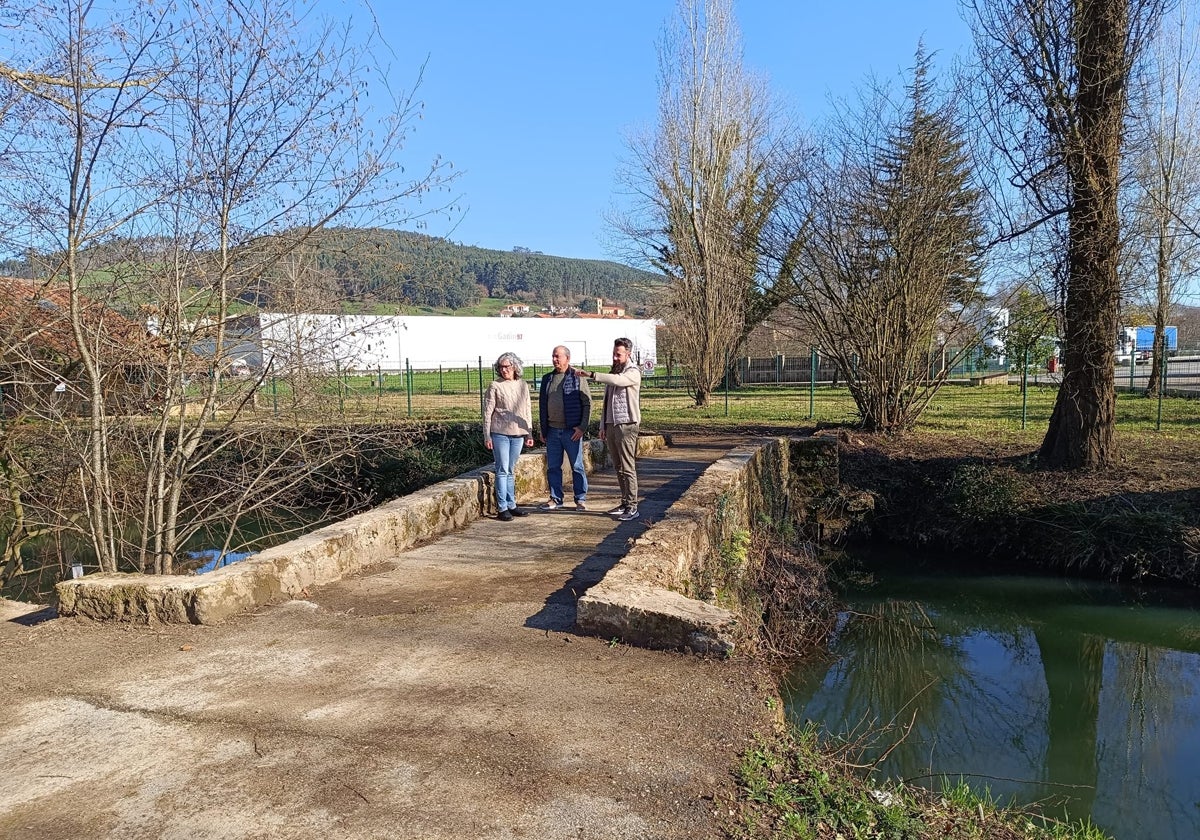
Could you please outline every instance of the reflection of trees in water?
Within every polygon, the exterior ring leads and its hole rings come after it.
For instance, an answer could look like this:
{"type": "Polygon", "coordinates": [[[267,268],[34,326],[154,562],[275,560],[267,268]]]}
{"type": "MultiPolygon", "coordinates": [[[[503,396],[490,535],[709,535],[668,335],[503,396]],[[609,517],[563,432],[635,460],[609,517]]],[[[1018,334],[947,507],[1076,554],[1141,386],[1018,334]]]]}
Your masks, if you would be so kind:
{"type": "Polygon", "coordinates": [[[1184,615],[1134,611],[1112,603],[1091,604],[1018,590],[956,597],[945,611],[917,599],[889,600],[863,605],[844,622],[832,643],[832,664],[811,668],[795,695],[804,717],[822,722],[832,732],[861,738],[868,727],[892,727],[868,746],[863,757],[869,762],[886,753],[916,713],[914,727],[880,767],[882,773],[914,780],[930,775],[968,775],[976,786],[988,785],[995,794],[1042,802],[1050,813],[1093,816],[1103,824],[1135,836],[1200,837],[1200,785],[1192,756],[1200,742],[1200,712],[1196,655],[1155,645],[1179,638],[1184,615]]]}
{"type": "MultiPolygon", "coordinates": [[[[907,778],[926,776],[932,772],[967,773],[969,768],[936,766],[937,754],[959,755],[988,750],[988,743],[999,738],[1023,751],[1028,731],[1024,716],[1009,707],[996,709],[994,686],[982,682],[971,669],[966,643],[977,628],[951,614],[937,614],[935,623],[919,601],[889,600],[867,606],[850,618],[834,641],[832,651],[837,661],[821,678],[823,685],[806,707],[806,716],[824,721],[830,730],[855,737],[869,729],[880,730],[863,755],[866,761],[873,761],[895,746],[883,769],[886,773],[907,778]],[[903,728],[912,721],[912,730],[906,734],[903,728]]],[[[996,645],[1020,650],[1019,635],[993,637],[996,645]]],[[[1041,749],[1035,744],[1027,749],[1033,753],[1041,749]]]]}
{"type": "Polygon", "coordinates": [[[1044,766],[1046,778],[1058,784],[1072,786],[1070,811],[1079,816],[1090,814],[1093,805],[1098,776],[1098,764],[1096,748],[1100,690],[1102,686],[1105,641],[1102,637],[1066,632],[1041,624],[1033,632],[1040,653],[1048,697],[1046,717],[1048,740],[1044,766]]]}
{"type": "Polygon", "coordinates": [[[1100,819],[1117,823],[1137,823],[1145,828],[1145,837],[1200,837],[1200,783],[1195,772],[1195,750],[1200,722],[1196,684],[1197,656],[1150,645],[1116,643],[1109,646],[1105,667],[1106,682],[1101,694],[1098,758],[1101,769],[1095,812],[1100,819]]]}

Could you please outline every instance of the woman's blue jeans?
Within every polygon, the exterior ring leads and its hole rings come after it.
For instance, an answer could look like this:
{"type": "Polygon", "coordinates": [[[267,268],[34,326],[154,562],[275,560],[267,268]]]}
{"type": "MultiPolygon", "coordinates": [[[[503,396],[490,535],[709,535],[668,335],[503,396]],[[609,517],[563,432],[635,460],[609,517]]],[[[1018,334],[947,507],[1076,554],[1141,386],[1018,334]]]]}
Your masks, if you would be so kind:
{"type": "Polygon", "coordinates": [[[498,512],[516,508],[514,471],[516,463],[524,445],[525,439],[523,435],[514,436],[492,433],[490,437],[492,442],[495,467],[495,492],[498,512]]]}

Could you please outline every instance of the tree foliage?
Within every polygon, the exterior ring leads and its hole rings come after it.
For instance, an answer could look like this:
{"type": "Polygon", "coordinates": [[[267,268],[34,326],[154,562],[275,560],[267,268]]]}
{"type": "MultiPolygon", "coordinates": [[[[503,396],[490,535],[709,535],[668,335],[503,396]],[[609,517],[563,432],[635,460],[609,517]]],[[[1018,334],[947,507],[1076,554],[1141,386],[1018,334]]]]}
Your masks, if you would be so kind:
{"type": "Polygon", "coordinates": [[[630,182],[642,202],[634,217],[621,222],[622,232],[633,241],[644,259],[667,277],[665,319],[675,353],[684,366],[698,407],[705,404],[752,325],[766,316],[760,269],[761,238],[779,195],[771,167],[770,106],[764,84],[743,69],[740,38],[730,0],[681,0],[676,15],[659,44],[659,101],[656,131],[633,142],[630,182]]]}
{"type": "Polygon", "coordinates": [[[973,304],[981,267],[983,229],[980,193],[974,184],[959,118],[950,100],[936,101],[927,56],[920,50],[903,105],[894,108],[881,90],[864,99],[860,113],[846,114],[828,130],[822,155],[813,161],[791,217],[804,219],[809,228],[799,248],[792,301],[810,334],[818,338],[822,354],[832,357],[845,375],[865,429],[896,432],[911,427],[946,376],[933,354],[951,332],[962,332],[964,314],[973,304]]]}
{"type": "Polygon", "coordinates": [[[584,299],[600,297],[630,303],[647,302],[661,286],[661,280],[652,274],[609,261],[564,258],[538,253],[519,247],[506,251],[467,246],[417,233],[375,229],[369,230],[341,228],[324,232],[315,243],[316,263],[329,272],[346,298],[454,309],[475,305],[482,296],[523,299],[545,305],[573,305],[584,299]]]}
{"type": "Polygon", "coordinates": [[[1055,320],[1053,307],[1040,293],[1022,286],[1008,301],[1009,321],[1003,332],[1004,348],[1010,362],[1043,365],[1055,352],[1055,320]]]}

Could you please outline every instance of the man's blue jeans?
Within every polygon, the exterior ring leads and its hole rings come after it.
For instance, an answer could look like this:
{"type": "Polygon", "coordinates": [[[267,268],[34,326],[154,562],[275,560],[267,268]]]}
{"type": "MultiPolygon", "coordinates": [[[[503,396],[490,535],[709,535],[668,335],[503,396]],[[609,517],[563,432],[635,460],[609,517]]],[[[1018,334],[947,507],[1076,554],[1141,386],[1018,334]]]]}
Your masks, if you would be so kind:
{"type": "Polygon", "coordinates": [[[560,504],[564,501],[562,464],[564,453],[569,460],[572,472],[572,483],[573,497],[576,502],[585,501],[588,488],[582,453],[582,440],[572,440],[574,429],[560,429],[551,427],[546,432],[546,453],[547,475],[550,499],[560,504]]]}
{"type": "Polygon", "coordinates": [[[516,508],[514,468],[525,442],[525,435],[514,436],[492,433],[490,437],[492,442],[496,476],[495,481],[495,492],[498,512],[516,508]]]}

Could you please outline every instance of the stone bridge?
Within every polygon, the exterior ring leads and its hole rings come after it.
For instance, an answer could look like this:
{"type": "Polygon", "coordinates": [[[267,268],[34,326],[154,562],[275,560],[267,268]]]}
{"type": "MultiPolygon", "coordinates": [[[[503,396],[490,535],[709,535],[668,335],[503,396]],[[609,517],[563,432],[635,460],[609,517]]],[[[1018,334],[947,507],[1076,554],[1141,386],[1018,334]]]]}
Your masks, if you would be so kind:
{"type": "MultiPolygon", "coordinates": [[[[480,543],[471,555],[504,548],[494,527],[521,538],[523,560],[538,553],[533,546],[547,547],[548,559],[584,558],[570,578],[572,624],[582,631],[649,647],[690,649],[695,652],[729,652],[737,638],[736,616],[731,611],[689,596],[735,531],[750,529],[758,520],[804,515],[807,501],[837,485],[837,442],[824,438],[698,439],[689,446],[671,447],[661,435],[644,435],[639,442],[643,519],[621,524],[601,514],[616,504],[611,475],[597,483],[596,471],[606,466],[604,444],[594,439],[585,450],[585,464],[592,475],[593,493],[587,513],[565,509],[504,523],[492,522],[494,475],[490,467],[464,474],[257,554],[248,559],[202,575],[166,576],[95,574],[58,584],[59,615],[150,622],[212,624],[257,607],[304,597],[316,587],[357,574],[453,533],[459,542],[480,543]]],[[[515,472],[519,503],[533,507],[546,498],[544,452],[522,454],[515,472]]],[[[564,486],[570,487],[570,472],[564,469],[564,486]]],[[[438,548],[425,549],[436,558],[438,548]]]]}

